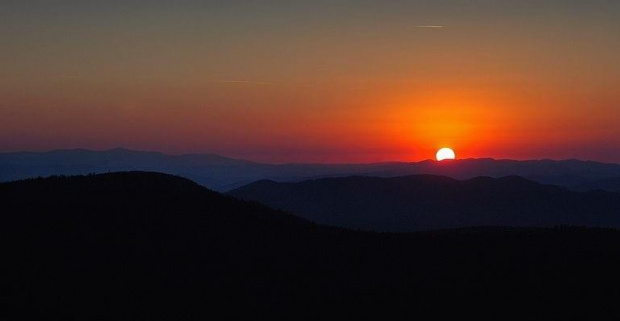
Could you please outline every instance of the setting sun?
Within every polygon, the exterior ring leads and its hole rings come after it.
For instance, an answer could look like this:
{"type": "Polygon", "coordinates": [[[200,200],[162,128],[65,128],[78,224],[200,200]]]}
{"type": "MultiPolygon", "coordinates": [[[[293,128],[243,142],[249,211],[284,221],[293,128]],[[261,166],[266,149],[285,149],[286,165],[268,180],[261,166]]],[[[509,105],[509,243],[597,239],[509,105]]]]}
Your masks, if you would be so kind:
{"type": "Polygon", "coordinates": [[[450,160],[452,160],[456,158],[455,152],[452,149],[448,148],[442,148],[436,153],[436,157],[437,161],[450,160]]]}

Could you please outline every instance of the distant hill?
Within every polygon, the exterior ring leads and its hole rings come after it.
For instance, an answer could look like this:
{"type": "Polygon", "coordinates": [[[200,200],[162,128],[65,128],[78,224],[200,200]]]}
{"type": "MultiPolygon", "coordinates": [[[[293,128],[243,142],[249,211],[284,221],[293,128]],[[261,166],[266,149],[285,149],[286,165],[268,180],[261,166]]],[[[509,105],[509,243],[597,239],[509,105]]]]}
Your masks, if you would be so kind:
{"type": "Polygon", "coordinates": [[[241,167],[250,169],[259,164],[246,161],[233,159],[211,154],[190,154],[177,156],[154,152],[134,151],[120,148],[104,151],[94,151],[81,149],[71,150],[58,150],[47,152],[25,152],[0,154],[0,181],[9,181],[28,178],[45,177],[53,175],[82,175],[94,173],[101,173],[138,170],[147,171],[154,171],[191,177],[202,184],[220,189],[225,185],[236,181],[237,177],[231,168],[241,167]]]}
{"type": "Polygon", "coordinates": [[[461,180],[465,180],[482,176],[495,177],[518,176],[544,184],[549,184],[572,188],[574,186],[590,181],[613,177],[620,177],[620,165],[578,160],[550,160],[546,159],[540,160],[518,160],[482,158],[480,159],[463,159],[455,161],[446,161],[442,162],[426,161],[415,163],[414,170],[397,169],[389,174],[385,173],[380,177],[390,177],[423,174],[446,176],[461,180]]]}
{"type": "MultiPolygon", "coordinates": [[[[343,177],[355,175],[361,176],[392,177],[425,174],[445,176],[462,180],[481,176],[500,177],[516,175],[541,183],[558,185],[581,190],[588,187],[590,183],[611,178],[620,177],[620,165],[574,160],[530,160],[526,161],[483,159],[468,159],[439,162],[429,160],[418,162],[395,162],[367,164],[265,164],[228,158],[212,154],[169,155],[155,152],[141,152],[119,148],[107,151],[73,150],[62,150],[43,152],[0,153],[0,182],[51,175],[82,175],[86,174],[136,170],[161,172],[186,177],[206,187],[219,191],[228,191],[262,179],[267,179],[284,182],[293,182],[326,177],[343,177]]],[[[607,189],[606,184],[593,187],[607,189]]],[[[617,190],[617,185],[612,185],[612,190],[617,190]]]]}
{"type": "Polygon", "coordinates": [[[256,182],[232,191],[227,194],[247,200],[257,201],[272,207],[289,211],[309,220],[323,224],[375,231],[408,231],[478,226],[549,227],[561,225],[620,227],[620,194],[603,192],[581,193],[550,185],[543,185],[515,176],[500,178],[483,177],[462,181],[440,176],[418,175],[394,178],[356,177],[318,179],[294,183],[280,183],[265,180],[256,182]]]}
{"type": "MultiPolygon", "coordinates": [[[[243,202],[208,190],[188,180],[163,174],[132,172],[73,177],[57,177],[0,184],[0,215],[2,266],[0,277],[0,295],[4,320],[179,320],[261,318],[310,319],[372,317],[384,320],[469,318],[495,320],[543,319],[548,320],[617,320],[620,316],[617,303],[620,298],[620,232],[612,230],[573,228],[543,229],[480,228],[405,234],[374,234],[320,226],[255,203],[243,202]]],[[[513,192],[531,189],[530,182],[517,180],[508,188],[513,192]]],[[[439,177],[436,188],[456,182],[439,177]]],[[[538,190],[554,189],[533,184],[538,190]]],[[[472,190],[483,181],[471,182],[472,190]]]]}

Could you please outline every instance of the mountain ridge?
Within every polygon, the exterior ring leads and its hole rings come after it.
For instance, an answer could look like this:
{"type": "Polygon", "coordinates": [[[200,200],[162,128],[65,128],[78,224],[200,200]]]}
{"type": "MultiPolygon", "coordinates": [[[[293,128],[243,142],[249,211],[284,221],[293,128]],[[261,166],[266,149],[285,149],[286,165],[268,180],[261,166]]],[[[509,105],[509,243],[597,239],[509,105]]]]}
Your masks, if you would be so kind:
{"type": "Polygon", "coordinates": [[[620,176],[620,165],[588,161],[568,160],[561,161],[547,160],[497,160],[486,158],[438,162],[430,160],[415,162],[391,162],[356,164],[268,164],[230,158],[214,154],[196,154],[170,155],[158,152],[134,151],[122,148],[103,151],[96,151],[81,149],[40,152],[0,153],[0,181],[8,181],[32,177],[47,176],[58,174],[75,175],[137,170],[163,172],[192,179],[204,186],[221,192],[231,190],[261,179],[268,179],[291,182],[324,177],[339,177],[355,175],[390,177],[424,174],[447,176],[461,180],[482,176],[500,177],[510,175],[518,175],[541,183],[558,185],[577,190],[601,188],[607,190],[620,191],[620,182],[595,183],[599,181],[620,176]]]}

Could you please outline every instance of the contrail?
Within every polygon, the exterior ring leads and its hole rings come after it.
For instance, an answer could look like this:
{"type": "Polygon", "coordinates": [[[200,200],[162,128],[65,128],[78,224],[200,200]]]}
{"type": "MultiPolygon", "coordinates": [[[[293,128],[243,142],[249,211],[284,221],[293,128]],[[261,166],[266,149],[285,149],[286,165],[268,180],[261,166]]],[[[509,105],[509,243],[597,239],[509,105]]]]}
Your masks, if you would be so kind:
{"type": "Polygon", "coordinates": [[[241,80],[220,80],[215,82],[219,83],[238,84],[244,84],[263,85],[272,85],[272,83],[264,82],[251,81],[241,80]]]}
{"type": "Polygon", "coordinates": [[[444,28],[444,26],[442,25],[419,25],[414,27],[418,28],[444,28]]]}

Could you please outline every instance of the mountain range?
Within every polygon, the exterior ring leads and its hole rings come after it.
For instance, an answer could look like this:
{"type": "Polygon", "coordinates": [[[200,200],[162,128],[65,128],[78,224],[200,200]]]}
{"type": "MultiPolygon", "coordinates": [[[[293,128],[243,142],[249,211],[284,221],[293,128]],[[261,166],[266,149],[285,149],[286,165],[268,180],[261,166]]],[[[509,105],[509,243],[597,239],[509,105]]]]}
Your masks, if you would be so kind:
{"type": "Polygon", "coordinates": [[[262,179],[268,179],[283,182],[292,182],[325,177],[363,176],[392,177],[425,174],[447,176],[455,179],[464,180],[482,176],[496,177],[519,176],[544,184],[553,184],[580,191],[600,189],[611,191],[620,191],[620,165],[576,160],[530,160],[526,161],[483,159],[467,159],[438,162],[430,160],[418,162],[397,162],[366,164],[266,164],[229,158],[212,154],[169,155],[156,152],[142,152],[119,148],[107,151],[71,150],[59,150],[47,152],[34,152],[0,153],[0,182],[51,175],[77,175],[135,170],[160,172],[186,177],[204,186],[217,191],[228,191],[262,179]]]}
{"type": "MultiPolygon", "coordinates": [[[[318,225],[257,203],[243,201],[214,192],[186,179],[158,173],[128,172],[84,176],[35,179],[0,184],[2,270],[0,274],[0,297],[4,307],[3,318],[10,320],[79,320],[94,319],[117,320],[179,320],[261,318],[312,319],[370,317],[386,320],[471,318],[494,320],[617,320],[620,316],[617,303],[620,298],[620,232],[606,229],[567,227],[548,229],[491,227],[397,234],[362,232],[318,225]]],[[[412,179],[435,182],[431,190],[443,190],[447,185],[471,191],[489,185],[515,192],[526,190],[555,194],[557,189],[514,178],[459,183],[446,178],[410,177],[387,182],[408,185],[412,179]]]]}

